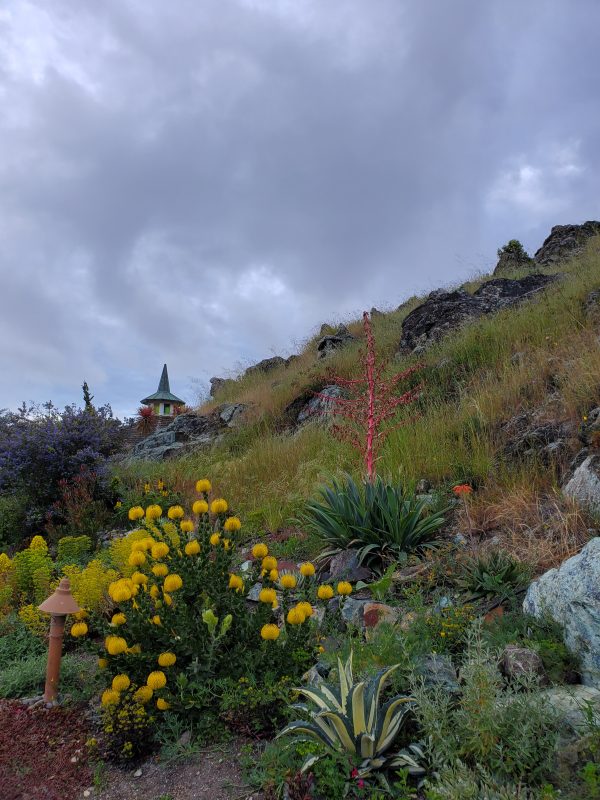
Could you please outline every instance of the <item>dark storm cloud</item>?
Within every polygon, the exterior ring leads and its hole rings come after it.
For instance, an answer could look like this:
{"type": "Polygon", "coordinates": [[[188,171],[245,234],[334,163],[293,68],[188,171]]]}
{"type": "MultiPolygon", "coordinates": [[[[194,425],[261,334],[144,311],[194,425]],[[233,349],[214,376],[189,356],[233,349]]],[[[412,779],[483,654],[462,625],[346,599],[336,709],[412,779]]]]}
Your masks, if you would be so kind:
{"type": "Polygon", "coordinates": [[[4,377],[0,405],[14,405],[23,398],[76,400],[83,377],[121,412],[133,411],[139,398],[154,388],[163,361],[168,360],[175,390],[193,400],[189,376],[204,378],[289,348],[321,321],[376,304],[393,305],[412,292],[455,281],[493,265],[496,246],[515,236],[535,250],[552,224],[598,217],[599,118],[597,98],[599,4],[594,0],[495,1],[307,0],[209,0],[171,4],[108,0],[103,3],[10,0],[0,13],[0,267],[1,273],[0,368],[4,377]]]}

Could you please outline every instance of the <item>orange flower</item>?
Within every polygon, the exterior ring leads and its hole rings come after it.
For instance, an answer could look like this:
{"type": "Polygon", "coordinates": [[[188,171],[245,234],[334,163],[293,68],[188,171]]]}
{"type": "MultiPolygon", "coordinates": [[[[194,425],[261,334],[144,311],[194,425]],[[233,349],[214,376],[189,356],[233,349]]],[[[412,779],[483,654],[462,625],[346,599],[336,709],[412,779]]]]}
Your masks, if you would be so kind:
{"type": "Polygon", "coordinates": [[[458,497],[471,494],[473,490],[471,486],[467,484],[462,484],[460,485],[454,486],[452,490],[454,494],[458,497]]]}

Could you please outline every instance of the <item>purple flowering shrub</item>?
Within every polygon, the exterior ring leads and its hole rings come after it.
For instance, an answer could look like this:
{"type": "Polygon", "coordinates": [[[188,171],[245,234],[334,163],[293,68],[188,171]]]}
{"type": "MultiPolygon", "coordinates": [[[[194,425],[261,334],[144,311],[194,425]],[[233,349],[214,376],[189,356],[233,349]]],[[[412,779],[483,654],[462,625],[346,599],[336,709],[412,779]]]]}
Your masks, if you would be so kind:
{"type": "Polygon", "coordinates": [[[64,498],[65,487],[84,473],[94,475],[94,499],[109,501],[107,458],[119,450],[123,442],[123,425],[113,417],[110,405],[84,411],[74,405],[65,407],[62,411],[48,403],[40,407],[23,407],[16,413],[0,411],[0,496],[20,496],[26,498],[27,506],[24,535],[34,528],[43,524],[48,515],[56,511],[56,503],[64,498]]]}

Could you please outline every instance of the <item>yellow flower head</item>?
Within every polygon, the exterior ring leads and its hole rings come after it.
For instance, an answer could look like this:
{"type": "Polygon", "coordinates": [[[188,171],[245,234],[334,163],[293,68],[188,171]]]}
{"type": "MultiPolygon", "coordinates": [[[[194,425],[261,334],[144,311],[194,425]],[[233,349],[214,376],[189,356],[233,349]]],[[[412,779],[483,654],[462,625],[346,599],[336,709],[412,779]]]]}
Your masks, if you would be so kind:
{"type": "Polygon", "coordinates": [[[171,595],[166,592],[164,592],[163,597],[164,601],[167,606],[171,606],[173,602],[171,595]]]}
{"type": "Polygon", "coordinates": [[[126,691],[130,685],[130,681],[129,677],[125,674],[119,674],[114,677],[112,681],[112,689],[117,692],[126,691]]]}
{"type": "Polygon", "coordinates": [[[211,512],[216,515],[220,514],[224,514],[228,509],[228,504],[223,498],[219,498],[212,501],[210,508],[211,512]]]}
{"type": "Polygon", "coordinates": [[[231,516],[226,519],[223,527],[225,531],[230,532],[236,532],[240,530],[241,526],[241,522],[237,516],[231,516]]]}
{"type": "Polygon", "coordinates": [[[157,564],[152,567],[152,571],[155,576],[160,577],[164,577],[169,574],[169,569],[167,565],[160,563],[162,564],[157,564]]]}
{"type": "Polygon", "coordinates": [[[263,588],[259,594],[259,601],[265,603],[273,605],[277,602],[277,596],[275,590],[271,588],[263,588]]]}
{"type": "Polygon", "coordinates": [[[144,509],[140,506],[135,506],[130,508],[128,512],[128,517],[130,521],[136,521],[144,517],[144,509]]]}
{"type": "Polygon", "coordinates": [[[154,599],[158,598],[160,593],[158,586],[154,585],[152,585],[149,592],[150,596],[154,599]]]}
{"type": "Polygon", "coordinates": [[[352,587],[350,583],[346,581],[342,581],[337,584],[337,591],[339,595],[345,596],[350,595],[352,591],[352,587]]]}
{"type": "Polygon", "coordinates": [[[324,585],[319,586],[317,591],[317,595],[319,599],[324,600],[328,600],[332,598],[334,594],[334,591],[332,587],[326,584],[322,584],[324,585]]]}
{"type": "Polygon", "coordinates": [[[101,657],[99,658],[98,659],[98,668],[101,669],[105,669],[108,665],[109,664],[108,659],[101,657]]]}
{"type": "Polygon", "coordinates": [[[269,640],[273,641],[277,639],[280,634],[280,630],[277,625],[273,624],[265,624],[261,629],[261,636],[263,640],[269,641],[269,640]]]}
{"type": "Polygon", "coordinates": [[[267,571],[271,571],[272,570],[277,569],[278,564],[276,558],[272,556],[265,556],[262,561],[262,568],[267,571]]]}
{"type": "Polygon", "coordinates": [[[192,509],[193,513],[198,515],[207,513],[209,509],[208,503],[204,500],[198,500],[193,503],[192,509]]]}
{"type": "Polygon", "coordinates": [[[175,654],[170,652],[164,652],[159,655],[157,660],[160,667],[169,667],[175,664],[177,659],[175,654]]]}
{"type": "Polygon", "coordinates": [[[175,520],[183,518],[185,512],[183,508],[179,505],[175,505],[170,507],[167,514],[169,519],[175,520]]]}
{"type": "Polygon", "coordinates": [[[281,576],[280,581],[281,586],[285,589],[292,589],[296,587],[297,581],[296,577],[291,574],[285,574],[281,576]]]}
{"type": "Polygon", "coordinates": [[[167,701],[162,698],[158,698],[156,704],[158,710],[164,711],[169,709],[170,705],[167,701]]]}
{"type": "Polygon", "coordinates": [[[166,685],[167,681],[165,674],[161,671],[153,671],[148,675],[147,680],[147,685],[152,691],[162,689],[166,685]]]}
{"type": "Polygon", "coordinates": [[[314,611],[313,607],[309,602],[305,601],[300,601],[296,607],[304,613],[305,617],[309,618],[313,615],[314,611]]]}
{"type": "Polygon", "coordinates": [[[279,573],[277,569],[271,569],[269,573],[269,579],[274,582],[278,581],[279,577],[279,573]]]}
{"type": "Polygon", "coordinates": [[[134,541],[131,546],[131,552],[141,551],[145,552],[149,549],[149,545],[148,538],[144,538],[146,539],[138,540],[134,541]]]}
{"type": "Polygon", "coordinates": [[[167,556],[169,552],[169,547],[166,543],[162,542],[158,542],[152,546],[151,550],[152,558],[156,560],[159,560],[167,556]]]}
{"type": "Polygon", "coordinates": [[[119,655],[125,652],[128,648],[126,640],[124,638],[115,636],[108,636],[105,641],[105,645],[107,650],[110,655],[115,656],[119,655]]]}
{"type": "Polygon", "coordinates": [[[111,620],[111,624],[115,626],[119,626],[125,624],[126,622],[126,618],[125,614],[121,613],[117,613],[115,614],[114,614],[111,620]]]}
{"type": "Polygon", "coordinates": [[[212,487],[211,482],[207,479],[201,479],[196,482],[195,488],[198,493],[206,493],[210,492],[212,487]]]}
{"type": "Polygon", "coordinates": [[[157,504],[152,504],[146,508],[145,515],[148,520],[156,520],[162,516],[162,508],[157,504]]]}
{"type": "Polygon", "coordinates": [[[132,595],[132,592],[127,583],[125,583],[122,579],[110,584],[108,588],[108,592],[113,602],[118,603],[125,602],[131,599],[132,595]]]}
{"type": "Polygon", "coordinates": [[[223,539],[222,541],[224,549],[227,551],[231,549],[232,547],[232,545],[231,540],[227,539],[223,539]]]}
{"type": "Polygon", "coordinates": [[[145,563],[146,559],[145,553],[139,550],[131,552],[128,559],[128,564],[135,567],[140,566],[145,563]]]}
{"type": "Polygon", "coordinates": [[[252,549],[252,554],[254,558],[259,559],[264,559],[268,554],[268,548],[266,544],[262,543],[257,543],[252,549]]]}
{"type": "Polygon", "coordinates": [[[102,694],[101,698],[101,702],[103,706],[115,705],[119,703],[120,697],[119,692],[112,689],[106,689],[102,694]]]}
{"type": "Polygon", "coordinates": [[[141,647],[139,644],[135,644],[135,645],[129,648],[128,649],[128,654],[140,654],[141,652],[141,647]]]}
{"type": "Polygon", "coordinates": [[[145,482],[144,485],[144,493],[149,493],[151,488],[151,486],[149,482],[145,482]]]}
{"type": "Polygon", "coordinates": [[[305,621],[305,615],[301,609],[296,606],[290,609],[287,615],[286,619],[288,624],[292,625],[301,624],[305,621]]]}
{"type": "Polygon", "coordinates": [[[138,586],[141,585],[145,585],[148,581],[148,577],[144,574],[137,571],[132,574],[131,579],[134,585],[138,586]]]}
{"type": "Polygon", "coordinates": [[[84,636],[88,633],[88,625],[84,622],[76,622],[71,629],[71,636],[78,638],[84,636]]]}
{"type": "Polygon", "coordinates": [[[190,556],[195,555],[199,553],[201,549],[200,543],[195,539],[190,541],[186,544],[184,548],[186,555],[190,556]]]}
{"type": "Polygon", "coordinates": [[[210,544],[213,546],[217,546],[220,542],[220,534],[218,533],[213,533],[210,538],[210,544]]]}
{"type": "Polygon", "coordinates": [[[178,590],[182,588],[183,584],[182,578],[178,574],[174,573],[166,576],[163,586],[163,590],[166,592],[173,592],[178,590]]]}
{"type": "Polygon", "coordinates": [[[145,704],[151,700],[153,694],[153,690],[148,686],[140,686],[136,691],[133,696],[136,701],[142,704],[145,704]]]}
{"type": "Polygon", "coordinates": [[[159,615],[154,615],[151,620],[152,624],[159,626],[161,625],[161,619],[159,615]]]}
{"type": "Polygon", "coordinates": [[[312,577],[315,573],[315,569],[314,565],[310,562],[305,562],[300,565],[300,573],[305,577],[312,577]]]}
{"type": "Polygon", "coordinates": [[[235,574],[231,574],[229,580],[229,588],[234,590],[238,592],[242,592],[244,588],[244,584],[243,579],[239,576],[235,574]]]}
{"type": "Polygon", "coordinates": [[[193,531],[194,527],[194,523],[190,520],[182,520],[180,524],[180,528],[182,532],[187,533],[189,533],[193,531]]]}
{"type": "Polygon", "coordinates": [[[157,481],[157,488],[160,492],[161,491],[165,489],[165,484],[163,480],[164,479],[159,478],[157,481]]]}

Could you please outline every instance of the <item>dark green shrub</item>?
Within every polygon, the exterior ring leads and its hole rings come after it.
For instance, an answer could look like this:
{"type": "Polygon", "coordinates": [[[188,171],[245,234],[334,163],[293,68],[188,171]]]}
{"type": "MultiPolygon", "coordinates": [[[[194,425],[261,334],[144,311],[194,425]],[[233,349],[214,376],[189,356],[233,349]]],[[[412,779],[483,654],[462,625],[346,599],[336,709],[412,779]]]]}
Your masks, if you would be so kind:
{"type": "Polygon", "coordinates": [[[18,494],[14,495],[10,495],[0,496],[0,551],[10,548],[11,546],[18,545],[23,537],[23,530],[25,525],[26,509],[26,498],[18,494]]]}
{"type": "Polygon", "coordinates": [[[465,560],[462,566],[462,573],[457,580],[457,584],[469,594],[469,600],[500,598],[504,600],[514,596],[517,591],[525,587],[531,578],[531,571],[528,566],[518,561],[505,551],[498,550],[465,560]]]}

